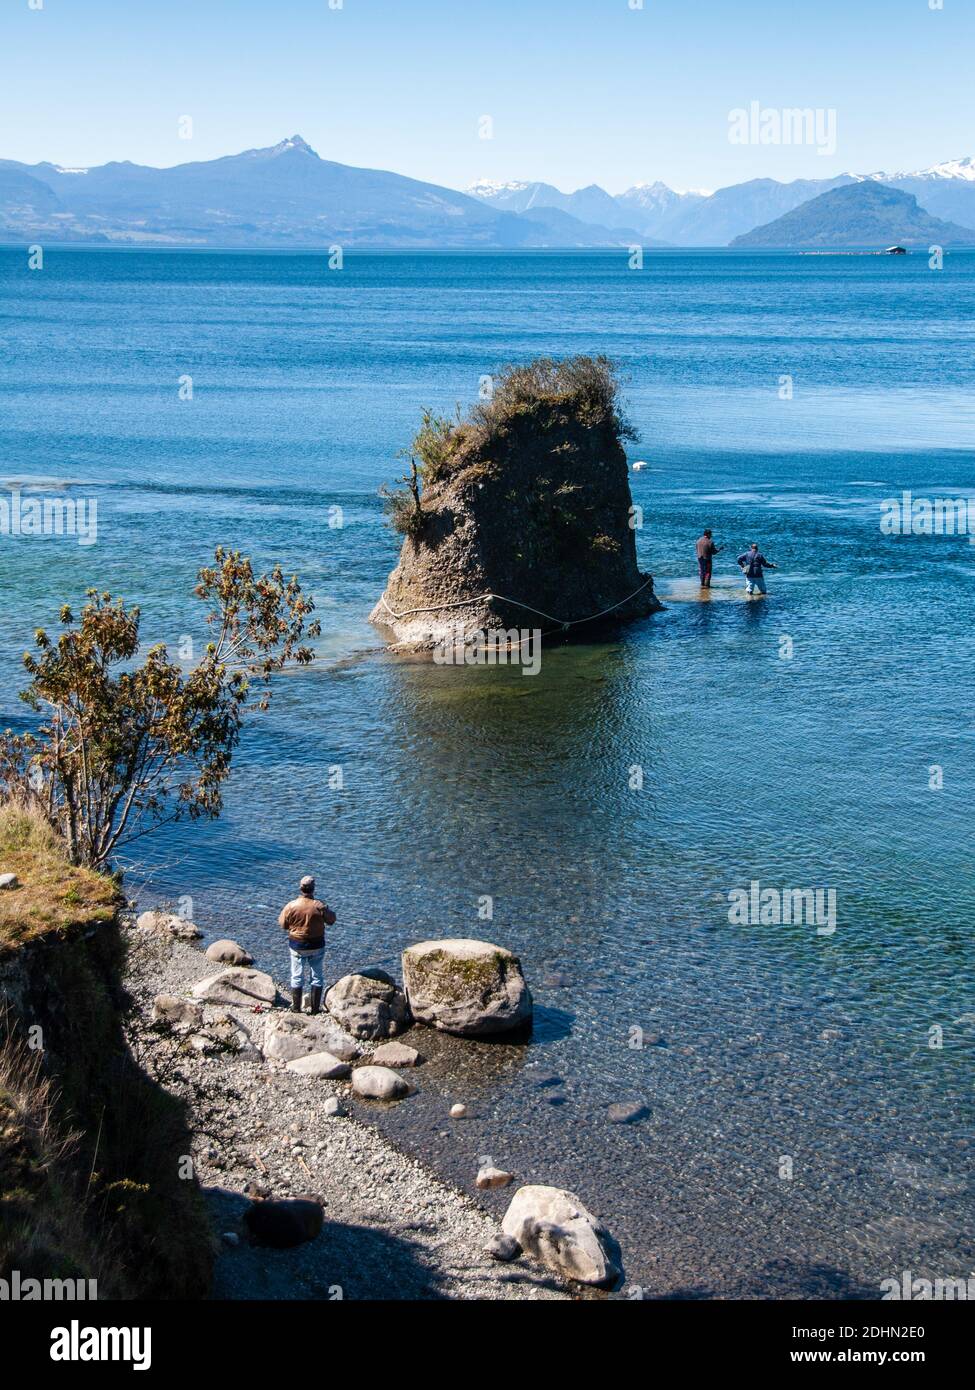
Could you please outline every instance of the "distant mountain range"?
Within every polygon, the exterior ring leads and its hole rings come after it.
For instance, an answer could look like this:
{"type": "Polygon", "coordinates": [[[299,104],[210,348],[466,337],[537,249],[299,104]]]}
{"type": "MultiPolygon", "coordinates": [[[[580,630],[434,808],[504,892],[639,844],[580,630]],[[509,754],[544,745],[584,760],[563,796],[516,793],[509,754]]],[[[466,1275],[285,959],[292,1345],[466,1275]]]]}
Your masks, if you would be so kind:
{"type": "Polygon", "coordinates": [[[772,222],[735,238],[732,247],[779,247],[801,249],[854,247],[877,248],[894,243],[904,247],[955,246],[975,245],[975,231],[934,217],[919,206],[916,196],[871,180],[863,180],[832,189],[806,202],[772,222]]]}
{"type": "MultiPolygon", "coordinates": [[[[616,197],[595,184],[568,194],[545,182],[478,182],[462,192],[383,171],[358,168],[323,159],[297,134],[276,145],[218,159],[159,169],[123,161],[85,169],[0,160],[0,240],[219,247],[320,248],[336,243],[345,247],[478,249],[559,248],[625,246],[725,246],[759,229],[765,239],[749,245],[794,244],[767,240],[768,236],[797,236],[795,223],[782,224],[788,214],[842,188],[879,183],[916,199],[920,210],[937,219],[961,222],[950,238],[975,224],[975,161],[968,157],[907,174],[842,175],[821,181],[756,179],[716,190],[678,192],[659,182],[638,184],[616,197]]],[[[836,210],[838,236],[850,209],[843,201],[825,204],[827,218],[836,210]]],[[[877,239],[885,244],[900,237],[893,225],[877,239]]],[[[885,226],[883,205],[876,205],[877,227],[885,226]]],[[[888,205],[891,217],[904,205],[888,205]]],[[[965,232],[969,244],[975,243],[975,232],[965,232]]],[[[827,227],[814,234],[829,237],[827,227]]]]}
{"type": "Polygon", "coordinates": [[[349,247],[465,248],[572,247],[623,245],[639,240],[639,232],[586,224],[556,206],[535,208],[520,216],[457,191],[383,171],[363,169],[324,160],[298,135],[272,146],[214,160],[158,169],[123,161],[86,169],[69,169],[50,163],[30,165],[0,160],[0,239],[30,238],[99,243],[244,247],[322,247],[334,243],[349,247]]]}
{"type": "Polygon", "coordinates": [[[912,173],[854,175],[847,173],[830,179],[781,182],[770,179],[756,179],[712,191],[677,192],[661,182],[638,184],[614,198],[595,184],[568,195],[543,182],[473,183],[466,191],[489,205],[514,211],[528,208],[559,207],[586,221],[588,209],[599,207],[599,221],[610,228],[624,223],[637,228],[643,238],[681,246],[724,246],[759,226],[772,223],[799,206],[837,187],[868,181],[882,184],[915,196],[922,207],[933,215],[975,227],[975,160],[966,157],[912,173]]]}

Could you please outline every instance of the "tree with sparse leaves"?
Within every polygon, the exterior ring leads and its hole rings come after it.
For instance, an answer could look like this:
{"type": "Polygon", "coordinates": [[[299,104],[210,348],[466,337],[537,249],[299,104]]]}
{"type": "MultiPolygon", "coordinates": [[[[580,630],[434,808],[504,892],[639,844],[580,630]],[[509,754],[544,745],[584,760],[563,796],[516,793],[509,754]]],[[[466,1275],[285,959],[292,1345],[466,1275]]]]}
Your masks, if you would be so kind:
{"type": "Polygon", "coordinates": [[[280,566],[256,577],[249,559],[218,546],[212,567],[201,568],[194,593],[211,607],[205,619],[212,635],[198,664],[188,672],[170,659],[164,643],[151,647],[139,664],[140,609],[91,589],[78,620],[67,606],[60,611],[61,634],[55,639],[42,629],[35,634],[35,650],[23,656],[30,682],[21,697],[43,720],[36,733],[0,735],[0,792],[38,811],[64,836],[71,862],[103,869],[121,847],[155,827],[184,818],[216,818],[222,809],[222,792],[247,707],[268,708],[271,678],[287,664],[307,665],[314,655],[306,640],[319,636],[319,624],[308,620],[315,607],[294,576],[286,580],[280,566]]]}

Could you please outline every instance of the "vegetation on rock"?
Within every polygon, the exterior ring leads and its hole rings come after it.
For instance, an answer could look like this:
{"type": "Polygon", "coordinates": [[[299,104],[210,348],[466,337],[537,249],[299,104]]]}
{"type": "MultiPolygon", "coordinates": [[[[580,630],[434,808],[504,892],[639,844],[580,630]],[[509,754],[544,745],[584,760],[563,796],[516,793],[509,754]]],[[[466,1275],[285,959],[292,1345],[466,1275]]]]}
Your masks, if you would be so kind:
{"type": "Polygon", "coordinates": [[[608,358],[582,356],[561,360],[546,358],[507,368],[489,382],[483,399],[452,422],[427,410],[409,451],[410,473],[384,495],[392,524],[405,537],[400,558],[371,620],[392,628],[399,642],[417,648],[431,647],[459,628],[469,632],[541,626],[542,636],[599,618],[618,622],[644,616],[659,608],[649,577],[638,568],[625,442],[636,437],[620,405],[620,380],[608,358]]]}
{"type": "Polygon", "coordinates": [[[398,480],[399,487],[380,489],[392,527],[404,535],[418,536],[423,530],[422,488],[446,481],[467,468],[482,465],[491,458],[494,447],[505,442],[515,424],[533,416],[543,433],[571,423],[586,429],[610,428],[618,440],[635,440],[637,434],[625,417],[619,403],[620,383],[612,362],[604,356],[579,356],[567,359],[538,358],[526,364],[509,366],[491,380],[489,396],[464,413],[458,405],[454,422],[425,408],[420,425],[409,449],[403,451],[410,461],[411,473],[398,480]]]}

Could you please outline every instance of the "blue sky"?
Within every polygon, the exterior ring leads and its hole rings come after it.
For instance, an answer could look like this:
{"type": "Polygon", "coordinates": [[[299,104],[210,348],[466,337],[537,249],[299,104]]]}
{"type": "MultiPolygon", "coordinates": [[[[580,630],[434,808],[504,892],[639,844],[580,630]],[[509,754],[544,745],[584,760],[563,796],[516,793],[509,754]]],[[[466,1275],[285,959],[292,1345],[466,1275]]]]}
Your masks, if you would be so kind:
{"type": "Polygon", "coordinates": [[[328,0],[32,0],[2,0],[0,11],[0,157],[86,166],[115,158],[162,165],[216,157],[300,133],[325,157],[462,187],[477,178],[543,178],[568,190],[595,181],[613,191],[658,178],[677,187],[715,187],[753,177],[824,177],[837,172],[911,169],[975,153],[975,9],[970,0],[944,0],[940,11],[924,0],[674,0],[605,0],[345,0],[334,10],[328,0]],[[809,147],[737,145],[728,142],[728,112],[755,100],[765,107],[835,108],[838,149],[828,157],[809,147]],[[193,139],[178,139],[178,120],[193,117],[193,139]],[[478,138],[479,117],[493,120],[493,139],[478,138]]]}

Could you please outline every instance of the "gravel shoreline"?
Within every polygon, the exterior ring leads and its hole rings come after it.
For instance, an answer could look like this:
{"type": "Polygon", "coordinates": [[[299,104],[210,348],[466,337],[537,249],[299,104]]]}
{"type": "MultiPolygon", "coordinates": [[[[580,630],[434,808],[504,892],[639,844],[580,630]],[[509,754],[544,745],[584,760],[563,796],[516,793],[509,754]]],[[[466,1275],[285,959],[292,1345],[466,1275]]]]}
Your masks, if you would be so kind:
{"type": "Polygon", "coordinates": [[[220,969],[196,947],[155,929],[132,927],[125,932],[128,948],[126,984],[135,1006],[125,1021],[130,1047],[145,1072],[188,1105],[195,1169],[210,1208],[218,1249],[212,1293],[214,1299],[574,1299],[593,1296],[589,1290],[571,1290],[548,1271],[524,1259],[510,1265],[497,1263],[483,1249],[499,1229],[498,1223],[471,1198],[447,1184],[354,1115],[330,1116],[323,1109],[329,1097],[338,1097],[344,1109],[371,1103],[351,1100],[349,1083],[305,1078],[262,1060],[247,1061],[226,1050],[204,1056],[189,1045],[186,1035],[151,1025],[151,1009],[157,993],[187,996],[195,983],[220,969]],[[248,1181],[269,1189],[274,1198],[314,1194],[324,1204],[325,1224],[318,1238],[287,1251],[249,1245],[242,1219],[249,1202],[242,1192],[248,1181]]]}

